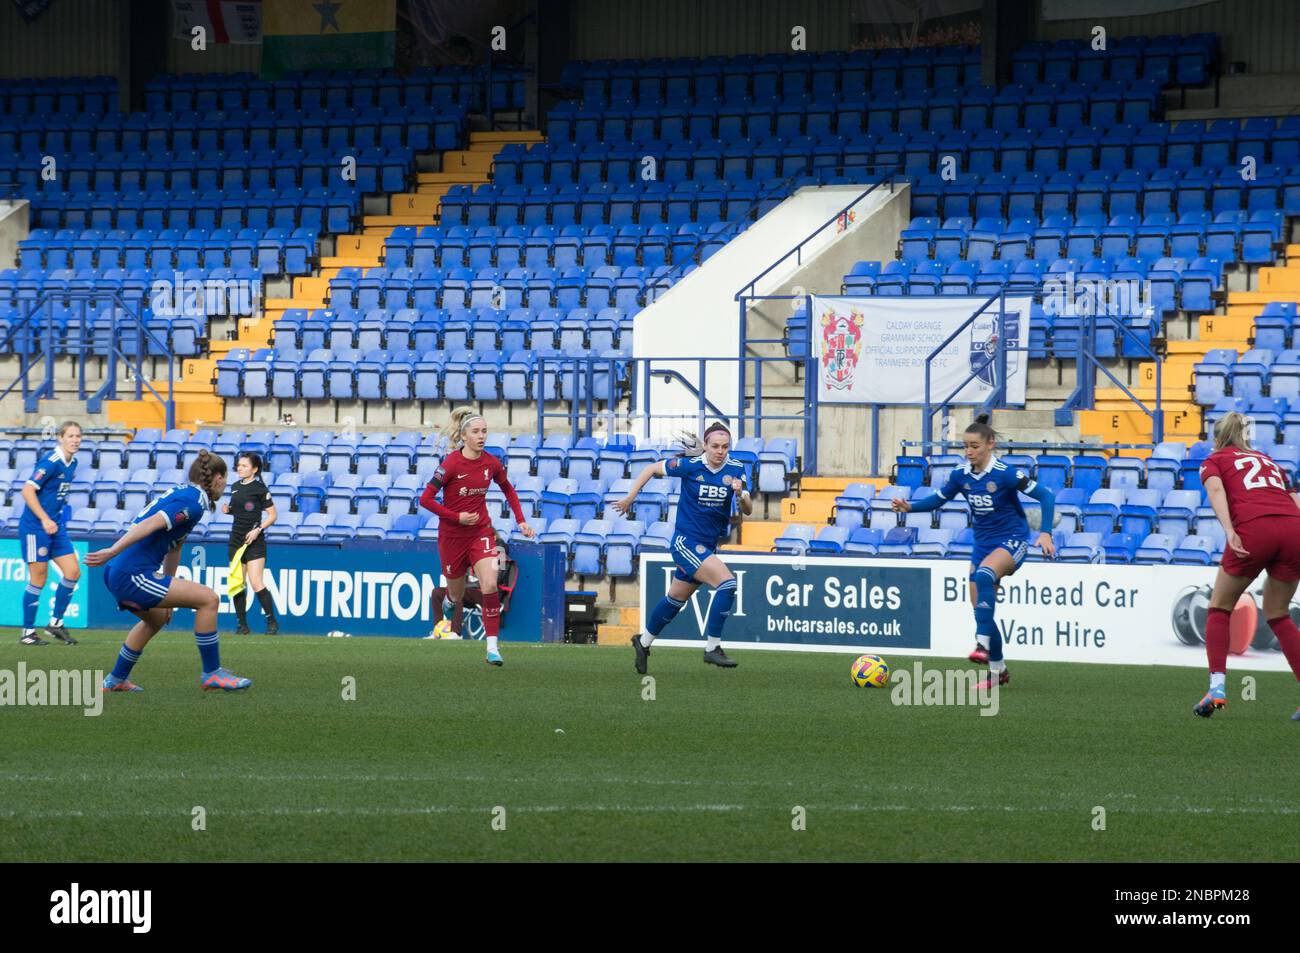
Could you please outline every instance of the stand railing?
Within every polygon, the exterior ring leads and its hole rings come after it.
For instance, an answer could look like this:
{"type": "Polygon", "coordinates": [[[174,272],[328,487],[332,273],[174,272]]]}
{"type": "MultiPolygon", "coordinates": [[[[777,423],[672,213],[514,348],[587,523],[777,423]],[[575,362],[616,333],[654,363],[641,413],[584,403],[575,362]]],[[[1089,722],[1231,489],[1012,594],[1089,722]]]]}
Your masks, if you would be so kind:
{"type": "Polygon", "coordinates": [[[57,290],[43,292],[31,301],[22,316],[8,328],[0,345],[0,353],[17,352],[19,359],[19,373],[0,393],[1,400],[20,387],[26,413],[37,413],[40,400],[55,398],[55,362],[60,353],[74,358],[78,399],[86,401],[88,413],[98,413],[105,399],[116,399],[119,361],[129,362],[134,383],[134,400],[143,400],[146,389],[163,407],[167,430],[175,427],[175,355],[168,343],[159,339],[147,326],[137,302],[129,301],[118,292],[57,290]],[[167,359],[168,394],[164,399],[146,379],[142,365],[146,356],[167,359]],[[104,381],[92,394],[86,386],[86,364],[91,358],[105,357],[104,381]],[[65,335],[51,312],[41,324],[36,319],[53,304],[76,305],[65,335]],[[43,378],[35,385],[30,379],[35,369],[44,364],[43,378]],[[112,315],[107,327],[91,323],[106,312],[112,315]],[[129,353],[123,345],[134,344],[129,353]]]}
{"type": "Polygon", "coordinates": [[[806,390],[801,414],[772,414],[763,412],[761,386],[764,365],[783,363],[803,368],[807,359],[783,357],[597,357],[560,355],[538,357],[532,377],[537,405],[537,436],[546,436],[548,422],[562,421],[575,438],[592,435],[602,429],[609,433],[636,429],[643,438],[649,438],[659,422],[675,428],[690,424],[702,431],[709,420],[722,420],[739,437],[752,430],[752,436],[763,437],[764,423],[798,422],[802,435],[804,461],[816,461],[816,407],[806,390]],[[743,402],[737,412],[728,414],[706,397],[709,368],[737,365],[742,376],[752,364],[759,387],[750,413],[745,413],[743,402]],[[653,377],[676,382],[696,399],[695,415],[677,409],[670,413],[657,413],[651,399],[653,377]],[[563,408],[547,410],[547,403],[563,402],[563,408]],[[618,407],[626,399],[627,411],[620,413],[618,407]]]}

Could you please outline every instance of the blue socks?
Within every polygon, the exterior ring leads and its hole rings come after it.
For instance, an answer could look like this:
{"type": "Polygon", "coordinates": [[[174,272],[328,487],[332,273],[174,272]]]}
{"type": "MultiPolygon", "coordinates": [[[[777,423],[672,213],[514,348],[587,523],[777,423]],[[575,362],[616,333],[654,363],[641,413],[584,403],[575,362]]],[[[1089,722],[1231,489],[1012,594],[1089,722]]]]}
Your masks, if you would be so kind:
{"type": "Polygon", "coordinates": [[[705,631],[707,638],[711,640],[720,639],[723,626],[734,605],[735,601],[737,588],[735,578],[725,581],[716,587],[707,616],[705,631]]]}
{"type": "Polygon", "coordinates": [[[217,631],[200,633],[196,631],[195,636],[201,658],[202,674],[206,675],[220,668],[220,654],[217,631]]]}
{"type": "Polygon", "coordinates": [[[130,649],[127,645],[123,644],[111,674],[114,679],[123,680],[129,676],[135,663],[139,660],[141,653],[130,649]]]}
{"type": "MultiPolygon", "coordinates": [[[[735,603],[737,588],[735,579],[730,579],[717,586],[713,593],[705,625],[705,634],[708,640],[708,648],[712,649],[719,643],[722,629],[735,603]]],[[[668,623],[672,621],[685,605],[685,601],[679,601],[665,595],[653,609],[647,619],[647,633],[641,637],[642,645],[648,648],[650,644],[668,623]]]]}
{"type": "MultiPolygon", "coordinates": [[[[685,601],[679,601],[665,595],[653,609],[647,620],[647,634],[652,641],[667,624],[671,622],[685,605],[685,601]]],[[[643,635],[642,644],[648,647],[648,643],[643,635]]]]}
{"type": "Polygon", "coordinates": [[[23,625],[25,629],[30,630],[35,628],[37,611],[42,588],[29,583],[24,590],[22,602],[23,616],[23,625]]]}
{"type": "Polygon", "coordinates": [[[990,667],[997,671],[1001,669],[1003,660],[1002,639],[1001,634],[994,620],[996,601],[996,592],[998,580],[995,572],[990,567],[980,567],[971,577],[976,589],[976,603],[974,611],[977,637],[987,637],[990,667]]]}
{"type": "Polygon", "coordinates": [[[72,596],[78,584],[77,580],[70,581],[65,578],[59,582],[56,591],[51,623],[57,625],[62,624],[65,613],[72,596]]]}

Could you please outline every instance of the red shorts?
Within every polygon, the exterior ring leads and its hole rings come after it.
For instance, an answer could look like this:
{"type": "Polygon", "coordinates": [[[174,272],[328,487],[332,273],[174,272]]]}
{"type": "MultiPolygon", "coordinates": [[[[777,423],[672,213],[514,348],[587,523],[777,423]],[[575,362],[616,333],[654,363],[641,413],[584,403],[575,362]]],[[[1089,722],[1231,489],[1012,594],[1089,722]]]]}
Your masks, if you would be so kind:
{"type": "Polygon", "coordinates": [[[494,531],[489,524],[486,532],[470,536],[439,534],[438,547],[442,572],[449,579],[458,578],[465,575],[479,560],[497,557],[497,551],[494,531]]]}
{"type": "Polygon", "coordinates": [[[1253,578],[1266,569],[1270,577],[1283,581],[1300,580],[1300,518],[1282,517],[1258,518],[1236,528],[1244,548],[1251,554],[1243,559],[1230,548],[1225,548],[1220,567],[1232,576],[1253,578]]]}

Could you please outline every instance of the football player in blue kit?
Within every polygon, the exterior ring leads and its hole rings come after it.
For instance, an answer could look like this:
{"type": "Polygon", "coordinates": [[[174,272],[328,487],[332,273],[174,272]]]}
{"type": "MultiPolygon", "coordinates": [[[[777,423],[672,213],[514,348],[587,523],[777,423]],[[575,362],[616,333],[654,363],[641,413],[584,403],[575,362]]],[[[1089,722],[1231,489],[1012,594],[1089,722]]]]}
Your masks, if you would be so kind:
{"type": "Polygon", "coordinates": [[[721,648],[721,632],[736,599],[736,581],[730,570],[714,552],[720,540],[728,536],[734,501],[745,516],[752,514],[752,501],[744,486],[744,466],[730,457],[731,433],[722,423],[714,423],[706,430],[702,443],[691,434],[683,435],[684,454],[645,466],[627,496],[613,505],[620,513],[631,515],[637,495],[652,477],[670,477],[682,481],[670,551],[677,568],[667,593],[648,615],[647,631],[632,638],[637,673],[646,674],[650,646],[660,631],[676,616],[702,583],[715,587],[705,626],[706,644],[704,662],[728,669],[738,665],[721,648]]]}
{"type": "Polygon", "coordinates": [[[1055,545],[1050,531],[1054,523],[1054,494],[1046,487],[1039,485],[1024,471],[1006,466],[993,455],[997,436],[989,423],[988,414],[980,414],[964,433],[964,452],[967,462],[955,468],[939,491],[917,501],[894,499],[892,506],[897,513],[933,511],[960,494],[965,497],[971,509],[975,541],[971,556],[970,592],[976,624],[977,644],[969,660],[990,666],[990,674],[984,683],[990,686],[995,675],[999,684],[1008,684],[1009,675],[1003,655],[1002,638],[995,621],[996,592],[1001,578],[1015,573],[1028,553],[1030,528],[1018,495],[1022,492],[1041,503],[1040,532],[1036,541],[1048,558],[1055,558],[1055,545]]]}
{"type": "Polygon", "coordinates": [[[203,449],[189,469],[189,484],[176,486],[152,501],[136,516],[126,533],[110,547],[87,554],[87,566],[105,565],[104,582],[122,609],[134,613],[140,620],[130,630],[112,672],[104,679],[104,692],[135,692],[143,690],[128,679],[146,644],[170,619],[174,608],[195,609],[195,636],[201,659],[200,686],[206,691],[235,691],[249,688],[252,682],[221,667],[217,620],[219,598],[214,590],[197,582],[175,578],[185,538],[222,496],[228,479],[225,461],[203,449]]]}
{"type": "Polygon", "coordinates": [[[23,595],[23,628],[20,642],[29,645],[45,645],[49,643],[36,634],[36,620],[41,595],[48,578],[48,562],[53,561],[63,576],[57,586],[51,617],[45,631],[59,641],[69,645],[77,644],[63,625],[65,612],[79,581],[80,567],[66,528],[67,517],[65,501],[77,467],[76,455],[82,442],[82,431],[79,424],[69,421],[61,425],[58,438],[58,448],[38,460],[22,491],[22,498],[25,505],[19,521],[18,534],[23,560],[27,563],[28,583],[23,595]]]}

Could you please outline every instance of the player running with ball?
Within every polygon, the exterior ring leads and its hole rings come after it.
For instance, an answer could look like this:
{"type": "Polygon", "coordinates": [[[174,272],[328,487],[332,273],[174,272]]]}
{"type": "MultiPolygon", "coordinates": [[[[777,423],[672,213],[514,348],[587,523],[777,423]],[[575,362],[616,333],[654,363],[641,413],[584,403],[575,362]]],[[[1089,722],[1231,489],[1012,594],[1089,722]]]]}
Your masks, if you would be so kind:
{"type": "Polygon", "coordinates": [[[667,593],[648,615],[647,632],[633,637],[636,673],[645,675],[650,646],[660,631],[676,616],[702,583],[715,587],[705,626],[706,644],[704,662],[728,669],[737,665],[721,648],[721,632],[736,599],[736,581],[730,570],[714,552],[718,542],[729,534],[733,500],[737,498],[740,511],[747,516],[752,513],[752,503],[743,483],[744,466],[728,456],[732,435],[722,423],[714,423],[706,430],[702,445],[692,433],[683,435],[684,455],[646,465],[627,496],[612,506],[623,515],[631,515],[636,497],[652,477],[673,477],[682,481],[671,553],[677,568],[667,593]]]}
{"type": "MultiPolygon", "coordinates": [[[[1300,633],[1288,612],[1300,578],[1300,498],[1289,493],[1284,475],[1272,459],[1252,449],[1247,438],[1248,419],[1238,412],[1229,412],[1214,425],[1215,450],[1201,464],[1200,475],[1210,503],[1226,534],[1226,544],[1211,597],[1205,636],[1210,675],[1209,690],[1192,712],[1207,718],[1226,705],[1226,664],[1230,638],[1229,616],[1241,596],[1262,570],[1269,574],[1263,589],[1263,613],[1296,677],[1300,680],[1300,633]]],[[[1300,722],[1300,708],[1291,717],[1300,722]]]]}
{"type": "Polygon", "coordinates": [[[1022,492],[1041,503],[1039,545],[1047,557],[1055,557],[1055,545],[1049,529],[1054,525],[1054,494],[1020,470],[1007,467],[994,456],[997,435],[988,422],[988,415],[980,414],[964,433],[964,451],[967,462],[955,469],[938,492],[918,501],[894,500],[892,506],[897,513],[933,511],[960,494],[965,496],[972,512],[975,542],[971,557],[970,593],[975,616],[977,645],[969,657],[972,662],[989,665],[990,674],[979,687],[991,687],[995,674],[999,685],[1009,683],[1009,674],[1003,655],[1002,637],[995,621],[996,594],[1000,579],[1016,572],[1028,554],[1029,524],[1018,495],[1022,492]]]}
{"type": "Polygon", "coordinates": [[[521,533],[529,539],[536,534],[525,518],[517,494],[507,478],[505,466],[495,455],[485,452],[488,429],[485,419],[466,406],[454,409],[443,431],[451,448],[421,496],[420,505],[439,516],[438,545],[441,567],[447,579],[447,594],[454,606],[452,631],[460,635],[468,570],[472,567],[481,587],[482,612],[487,646],[486,663],[498,666],[504,665],[498,643],[501,612],[495,539],[496,533],[487,510],[486,495],[492,481],[502,488],[521,533]],[[441,490],[443,502],[436,501],[441,490]]]}

